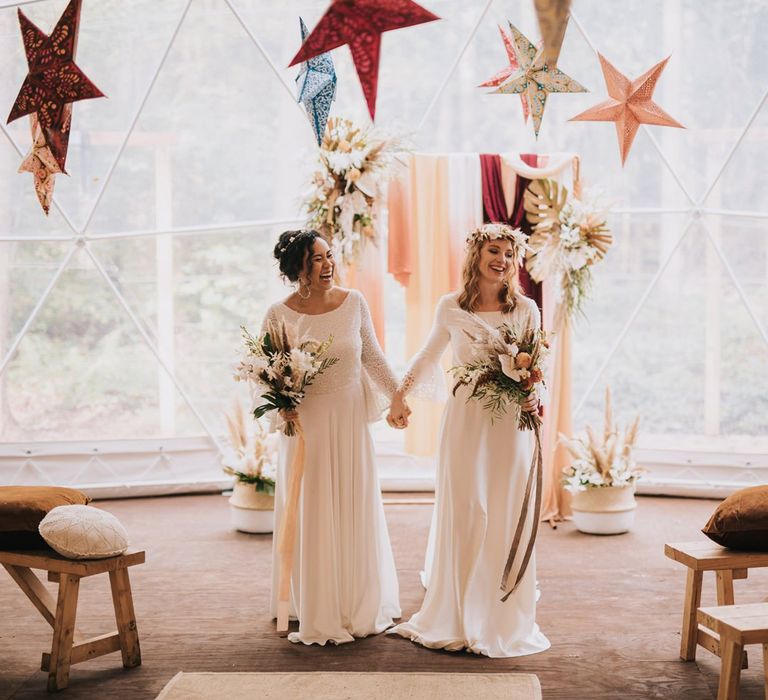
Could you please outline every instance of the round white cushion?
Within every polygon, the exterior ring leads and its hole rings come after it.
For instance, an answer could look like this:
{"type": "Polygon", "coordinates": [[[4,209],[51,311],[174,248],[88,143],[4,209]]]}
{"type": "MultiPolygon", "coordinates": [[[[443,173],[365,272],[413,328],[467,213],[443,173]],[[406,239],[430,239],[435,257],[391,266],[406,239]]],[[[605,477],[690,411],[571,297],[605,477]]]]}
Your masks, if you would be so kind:
{"type": "Polygon", "coordinates": [[[122,554],[128,548],[128,538],[126,530],[114,515],[94,507],[83,505],[65,505],[52,508],[39,524],[39,531],[44,540],[57,552],[63,556],[75,559],[99,559],[122,554]]]}

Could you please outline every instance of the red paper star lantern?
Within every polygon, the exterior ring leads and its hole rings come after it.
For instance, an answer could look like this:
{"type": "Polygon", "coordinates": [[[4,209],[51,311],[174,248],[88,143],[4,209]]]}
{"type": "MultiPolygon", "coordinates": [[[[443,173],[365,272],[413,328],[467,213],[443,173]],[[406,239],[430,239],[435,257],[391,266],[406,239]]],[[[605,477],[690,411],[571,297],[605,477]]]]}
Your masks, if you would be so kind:
{"type": "Polygon", "coordinates": [[[49,37],[28,19],[19,8],[18,14],[29,70],[8,118],[8,123],[23,116],[36,113],[47,144],[63,173],[65,166],[69,136],[71,108],[67,110],[66,105],[80,100],[102,97],[103,93],[94,85],[74,62],[82,0],[71,0],[49,37]]]}
{"type": "Polygon", "coordinates": [[[334,0],[315,28],[303,43],[301,48],[291,62],[290,67],[345,44],[349,45],[372,120],[375,115],[381,36],[383,32],[402,28],[436,20],[440,18],[411,0],[334,0]]]}

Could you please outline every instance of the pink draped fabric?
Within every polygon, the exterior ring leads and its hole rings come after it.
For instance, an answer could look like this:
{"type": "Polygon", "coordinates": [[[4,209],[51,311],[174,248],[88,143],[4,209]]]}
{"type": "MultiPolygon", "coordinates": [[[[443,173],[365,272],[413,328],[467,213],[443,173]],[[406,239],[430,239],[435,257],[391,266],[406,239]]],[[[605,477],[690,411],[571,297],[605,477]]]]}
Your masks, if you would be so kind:
{"type": "MultiPolygon", "coordinates": [[[[389,191],[389,270],[406,288],[406,355],[411,358],[420,348],[432,326],[435,308],[441,296],[457,288],[464,255],[463,246],[466,233],[482,222],[479,162],[476,154],[414,154],[410,159],[408,171],[389,191]]],[[[417,455],[431,455],[435,453],[442,408],[439,403],[414,398],[410,401],[413,411],[405,440],[407,453],[417,455]]]]}
{"type": "Polygon", "coordinates": [[[376,245],[368,244],[364,247],[356,264],[347,268],[343,276],[345,285],[360,291],[367,301],[370,310],[375,333],[383,350],[385,346],[385,307],[383,286],[384,282],[384,266],[383,243],[376,245]]]}
{"type": "Polygon", "coordinates": [[[388,201],[388,271],[402,286],[407,287],[412,269],[411,233],[410,218],[410,170],[402,176],[392,181],[389,186],[388,201]]]}

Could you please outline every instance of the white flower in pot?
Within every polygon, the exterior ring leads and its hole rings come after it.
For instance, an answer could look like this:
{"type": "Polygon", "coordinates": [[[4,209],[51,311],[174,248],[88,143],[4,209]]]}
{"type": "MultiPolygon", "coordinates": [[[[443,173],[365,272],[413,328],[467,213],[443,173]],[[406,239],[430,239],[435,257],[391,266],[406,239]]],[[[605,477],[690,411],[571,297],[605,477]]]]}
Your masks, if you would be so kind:
{"type": "Polygon", "coordinates": [[[610,389],[606,389],[605,424],[602,436],[597,435],[590,425],[586,428],[586,438],[570,439],[560,434],[561,441],[574,459],[573,463],[563,470],[562,484],[572,495],[571,505],[574,523],[580,531],[592,534],[619,534],[629,531],[634,521],[636,502],[634,497],[635,483],[644,470],[636,465],[632,457],[632,450],[635,444],[640,417],[636,418],[622,433],[612,421],[610,389]]]}
{"type": "Polygon", "coordinates": [[[238,401],[233,416],[226,415],[226,421],[230,436],[231,446],[222,457],[222,469],[228,474],[236,478],[233,487],[233,493],[229,500],[232,525],[237,530],[252,533],[271,533],[274,528],[274,495],[278,453],[278,433],[268,433],[261,421],[254,421],[252,430],[248,431],[242,407],[238,401]]]}

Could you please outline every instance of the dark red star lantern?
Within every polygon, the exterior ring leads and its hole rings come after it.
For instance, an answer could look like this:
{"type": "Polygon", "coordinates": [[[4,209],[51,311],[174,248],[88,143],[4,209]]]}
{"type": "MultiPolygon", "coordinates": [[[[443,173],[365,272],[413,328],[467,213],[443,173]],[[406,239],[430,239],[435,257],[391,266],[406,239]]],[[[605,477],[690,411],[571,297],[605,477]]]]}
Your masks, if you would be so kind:
{"type": "Polygon", "coordinates": [[[82,0],[71,0],[49,37],[28,19],[19,8],[18,14],[29,70],[8,118],[8,123],[26,115],[36,113],[47,144],[62,172],[66,172],[65,167],[71,119],[71,102],[105,96],[74,62],[82,0]]]}
{"type": "Polygon", "coordinates": [[[295,65],[345,44],[349,45],[371,117],[375,117],[381,37],[383,32],[434,21],[440,18],[411,0],[334,0],[315,28],[303,43],[290,65],[295,65]]]}

